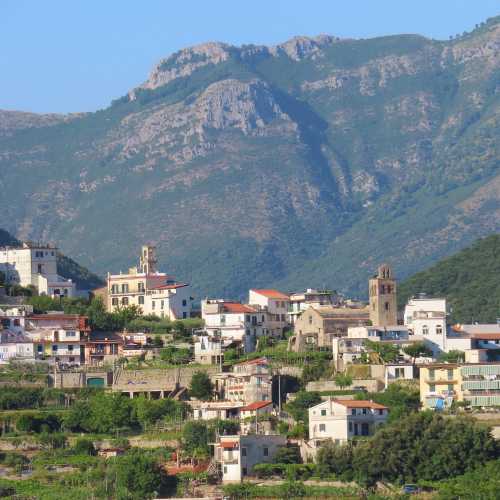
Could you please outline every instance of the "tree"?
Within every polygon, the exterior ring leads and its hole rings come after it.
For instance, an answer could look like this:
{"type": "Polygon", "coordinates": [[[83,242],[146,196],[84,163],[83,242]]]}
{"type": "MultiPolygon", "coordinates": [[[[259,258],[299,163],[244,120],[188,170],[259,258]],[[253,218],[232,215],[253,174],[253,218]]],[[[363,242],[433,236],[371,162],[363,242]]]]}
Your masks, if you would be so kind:
{"type": "Polygon", "coordinates": [[[433,353],[431,349],[426,346],[424,342],[417,342],[406,346],[403,348],[403,352],[412,358],[412,364],[415,364],[416,358],[421,357],[432,357],[433,353]]]}
{"type": "Polygon", "coordinates": [[[420,393],[418,388],[413,388],[396,382],[389,385],[384,392],[370,393],[358,393],[355,399],[364,400],[372,400],[389,408],[389,422],[395,421],[404,416],[417,411],[420,407],[420,393]]]}
{"type": "Polygon", "coordinates": [[[277,464],[301,464],[302,460],[299,447],[297,446],[282,446],[278,448],[278,450],[273,458],[273,462],[277,464]]]}
{"type": "Polygon", "coordinates": [[[462,474],[499,456],[498,445],[490,433],[490,429],[469,417],[447,417],[431,412],[418,412],[400,419],[379,429],[371,439],[356,446],[353,451],[352,467],[355,479],[362,484],[373,485],[378,481],[397,482],[437,481],[462,474]]]}
{"type": "Polygon", "coordinates": [[[209,441],[209,430],[207,424],[204,422],[190,420],[186,423],[183,428],[181,442],[182,450],[193,459],[195,456],[199,456],[200,452],[207,454],[209,453],[208,443],[209,441]]]}
{"type": "Polygon", "coordinates": [[[313,406],[321,402],[321,395],[317,392],[310,392],[302,391],[297,393],[296,394],[295,399],[285,405],[285,410],[293,417],[295,421],[307,423],[308,421],[308,409],[313,406]]]}
{"type": "Polygon", "coordinates": [[[209,377],[206,372],[202,371],[198,371],[193,374],[189,388],[189,394],[193,397],[203,400],[211,400],[213,392],[213,385],[209,377]]]}
{"type": "Polygon", "coordinates": [[[346,373],[337,373],[334,378],[336,385],[343,389],[350,386],[353,382],[353,377],[346,373]]]}
{"type": "Polygon", "coordinates": [[[394,362],[397,358],[399,354],[399,349],[396,345],[392,344],[388,344],[380,342],[376,342],[367,340],[364,343],[365,347],[370,351],[376,354],[378,359],[379,363],[387,363],[394,362]]]}
{"type": "Polygon", "coordinates": [[[301,380],[303,385],[307,384],[308,382],[318,380],[321,378],[328,377],[331,372],[330,364],[326,361],[319,361],[315,363],[310,363],[304,366],[302,372],[301,380]]]}
{"type": "Polygon", "coordinates": [[[446,353],[442,353],[439,357],[439,361],[444,362],[452,363],[456,363],[463,362],[465,359],[465,354],[463,351],[457,350],[452,350],[446,353]]]}
{"type": "Polygon", "coordinates": [[[155,458],[141,450],[134,449],[124,455],[116,458],[109,475],[112,480],[116,479],[116,490],[120,499],[140,500],[156,497],[161,487],[163,471],[161,467],[156,462],[155,458]]]}
{"type": "Polygon", "coordinates": [[[72,450],[76,453],[74,454],[83,455],[87,455],[91,456],[96,455],[96,450],[92,440],[84,438],[78,438],[72,450]]]}

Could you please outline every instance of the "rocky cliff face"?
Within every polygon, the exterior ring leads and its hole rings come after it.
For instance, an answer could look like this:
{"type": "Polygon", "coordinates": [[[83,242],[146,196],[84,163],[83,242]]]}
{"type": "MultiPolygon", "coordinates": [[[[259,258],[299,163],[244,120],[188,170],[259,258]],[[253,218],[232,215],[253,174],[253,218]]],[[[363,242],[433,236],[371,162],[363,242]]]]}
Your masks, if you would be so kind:
{"type": "Polygon", "coordinates": [[[166,269],[193,283],[200,293],[239,295],[249,286],[273,285],[285,287],[326,286],[363,293],[367,276],[381,259],[391,261],[402,277],[463,246],[474,238],[500,229],[499,161],[500,25],[496,18],[460,38],[443,43],[409,35],[362,40],[342,40],[332,36],[298,37],[275,47],[255,46],[234,47],[223,43],[208,43],[177,52],[155,65],[147,81],[103,111],[71,117],[0,112],[0,187],[4,201],[2,225],[22,238],[48,238],[59,241],[64,251],[101,272],[129,267],[142,241],[155,242],[166,269]]]}

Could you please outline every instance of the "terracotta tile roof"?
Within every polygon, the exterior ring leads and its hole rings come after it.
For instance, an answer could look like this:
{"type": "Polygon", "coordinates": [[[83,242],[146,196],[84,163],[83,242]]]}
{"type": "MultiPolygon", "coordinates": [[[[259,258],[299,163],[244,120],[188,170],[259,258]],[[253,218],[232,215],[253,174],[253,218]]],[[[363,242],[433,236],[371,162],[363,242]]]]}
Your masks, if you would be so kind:
{"type": "Polygon", "coordinates": [[[277,290],[273,289],[254,289],[250,290],[252,291],[259,294],[269,298],[284,300],[289,300],[289,295],[283,293],[277,290]]]}
{"type": "Polygon", "coordinates": [[[233,302],[225,302],[222,304],[225,312],[232,313],[256,313],[257,311],[253,308],[247,305],[239,303],[233,302]]]}
{"type": "Polygon", "coordinates": [[[334,399],[333,402],[340,404],[349,408],[361,408],[384,409],[389,409],[385,406],[372,401],[362,400],[346,400],[334,399]]]}
{"type": "Polygon", "coordinates": [[[272,405],[272,401],[259,401],[251,403],[250,404],[241,408],[240,407],[240,411],[251,411],[256,410],[272,405]]]}
{"type": "Polygon", "coordinates": [[[485,340],[500,340],[500,333],[471,333],[471,338],[478,340],[484,339],[485,340]]]}
{"type": "Polygon", "coordinates": [[[220,443],[220,447],[225,448],[234,448],[238,446],[240,442],[236,441],[221,441],[220,443]]]}

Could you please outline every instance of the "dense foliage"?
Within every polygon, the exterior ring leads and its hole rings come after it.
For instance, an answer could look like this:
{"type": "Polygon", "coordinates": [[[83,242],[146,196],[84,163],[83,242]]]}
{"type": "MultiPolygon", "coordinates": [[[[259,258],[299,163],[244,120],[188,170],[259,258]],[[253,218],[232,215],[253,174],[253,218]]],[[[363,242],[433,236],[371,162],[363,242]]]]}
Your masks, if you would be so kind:
{"type": "Polygon", "coordinates": [[[447,297],[450,310],[450,321],[459,323],[484,322],[496,322],[500,309],[500,281],[498,277],[500,273],[500,235],[493,235],[478,241],[468,248],[454,255],[439,262],[428,269],[413,276],[399,285],[398,296],[401,306],[410,297],[419,293],[425,293],[431,296],[447,297]]]}
{"type": "Polygon", "coordinates": [[[296,393],[294,399],[285,405],[285,410],[293,417],[295,421],[302,422],[307,424],[308,420],[308,409],[313,406],[321,402],[321,395],[317,392],[311,392],[301,391],[296,393]]]}
{"type": "Polygon", "coordinates": [[[202,400],[211,400],[213,396],[213,385],[209,376],[205,371],[198,371],[193,374],[189,388],[189,392],[190,396],[202,400]]]}
{"type": "Polygon", "coordinates": [[[389,422],[394,421],[419,409],[420,407],[420,393],[418,388],[404,385],[396,382],[389,385],[386,390],[382,392],[370,393],[361,392],[356,394],[355,398],[362,400],[371,400],[389,407],[389,422]]]}
{"type": "Polygon", "coordinates": [[[338,474],[345,478],[354,479],[362,484],[373,485],[378,481],[395,483],[414,482],[421,480],[441,480],[460,475],[499,456],[499,448],[488,428],[467,417],[446,417],[430,412],[420,412],[409,415],[383,427],[370,439],[362,443],[342,447],[331,444],[321,449],[318,454],[318,464],[325,472],[338,474]]]}

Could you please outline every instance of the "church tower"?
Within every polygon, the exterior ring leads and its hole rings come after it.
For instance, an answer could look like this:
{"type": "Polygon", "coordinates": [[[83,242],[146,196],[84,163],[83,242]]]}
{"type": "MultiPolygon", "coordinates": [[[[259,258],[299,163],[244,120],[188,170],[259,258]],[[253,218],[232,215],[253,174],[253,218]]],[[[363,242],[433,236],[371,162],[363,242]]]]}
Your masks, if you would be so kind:
{"type": "Polygon", "coordinates": [[[140,272],[147,274],[152,274],[156,273],[156,266],[157,262],[155,252],[155,247],[151,245],[144,245],[141,250],[140,263],[140,272]]]}
{"type": "Polygon", "coordinates": [[[369,296],[370,318],[373,326],[390,326],[397,325],[397,307],[396,282],[392,275],[392,270],[388,265],[384,264],[379,266],[377,275],[369,280],[369,296]]]}

